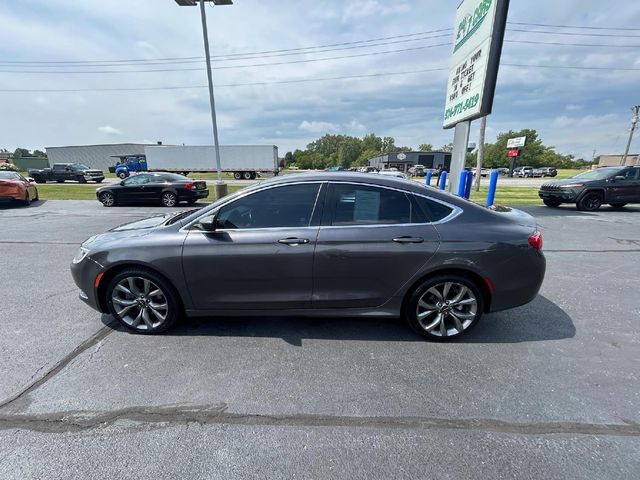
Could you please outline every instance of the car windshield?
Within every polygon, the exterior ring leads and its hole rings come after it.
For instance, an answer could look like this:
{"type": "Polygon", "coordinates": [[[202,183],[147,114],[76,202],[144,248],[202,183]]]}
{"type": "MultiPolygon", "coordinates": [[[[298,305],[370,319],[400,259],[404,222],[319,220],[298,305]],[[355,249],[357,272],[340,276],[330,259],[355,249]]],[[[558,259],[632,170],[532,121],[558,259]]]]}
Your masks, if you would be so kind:
{"type": "Polygon", "coordinates": [[[84,164],[76,163],[72,165],[78,169],[82,169],[87,170],[90,168],[84,164]]]}
{"type": "Polygon", "coordinates": [[[20,179],[20,177],[17,173],[9,171],[0,171],[0,179],[12,180],[16,180],[20,179]]]}
{"type": "Polygon", "coordinates": [[[577,179],[584,180],[600,180],[608,178],[616,175],[620,170],[619,168],[601,168],[581,173],[571,178],[577,179]]]}

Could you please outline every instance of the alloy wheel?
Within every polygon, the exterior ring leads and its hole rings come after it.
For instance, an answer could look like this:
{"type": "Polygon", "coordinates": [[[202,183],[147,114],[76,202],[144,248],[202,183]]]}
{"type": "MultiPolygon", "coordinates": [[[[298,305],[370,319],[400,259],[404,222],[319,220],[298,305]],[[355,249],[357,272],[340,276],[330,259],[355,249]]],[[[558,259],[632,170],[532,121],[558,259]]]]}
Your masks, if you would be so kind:
{"type": "Polygon", "coordinates": [[[108,192],[105,192],[100,195],[100,200],[103,204],[104,206],[109,207],[113,206],[115,204],[115,200],[114,195],[108,192]]]}
{"type": "Polygon", "coordinates": [[[434,285],[424,292],[418,301],[416,308],[416,318],[421,327],[433,336],[446,337],[460,334],[472,325],[478,311],[478,301],[472,290],[465,285],[455,282],[442,282],[434,285]]]}
{"type": "Polygon", "coordinates": [[[162,195],[162,202],[164,206],[171,207],[175,206],[177,201],[176,195],[170,192],[167,192],[162,195]]]}
{"type": "Polygon", "coordinates": [[[115,312],[124,323],[135,330],[142,331],[158,330],[167,319],[168,309],[168,302],[165,293],[152,281],[146,278],[134,276],[121,279],[114,287],[111,296],[111,300],[115,312]]]}

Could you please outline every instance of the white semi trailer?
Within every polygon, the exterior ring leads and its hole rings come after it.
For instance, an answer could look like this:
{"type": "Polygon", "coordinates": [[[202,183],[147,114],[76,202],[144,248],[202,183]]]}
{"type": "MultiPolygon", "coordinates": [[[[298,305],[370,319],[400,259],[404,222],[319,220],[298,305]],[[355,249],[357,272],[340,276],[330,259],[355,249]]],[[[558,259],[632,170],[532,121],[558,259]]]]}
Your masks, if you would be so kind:
{"type": "MultiPolygon", "coordinates": [[[[216,161],[215,150],[213,146],[159,146],[145,146],[144,150],[147,164],[147,169],[153,171],[168,171],[186,174],[193,172],[216,172],[216,161]]],[[[232,173],[235,179],[255,179],[258,173],[271,173],[277,175],[278,171],[278,151],[277,146],[269,145],[226,145],[220,147],[220,154],[222,171],[232,173]]]]}

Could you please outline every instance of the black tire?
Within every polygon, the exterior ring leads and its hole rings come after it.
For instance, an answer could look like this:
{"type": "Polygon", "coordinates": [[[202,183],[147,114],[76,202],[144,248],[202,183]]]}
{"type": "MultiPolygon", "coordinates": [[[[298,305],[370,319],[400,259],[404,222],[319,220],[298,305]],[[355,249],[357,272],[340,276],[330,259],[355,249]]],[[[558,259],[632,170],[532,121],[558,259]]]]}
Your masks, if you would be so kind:
{"type": "Polygon", "coordinates": [[[116,205],[116,202],[115,197],[112,192],[105,191],[107,192],[101,192],[98,198],[101,203],[106,207],[112,207],[116,205]]]}
{"type": "Polygon", "coordinates": [[[587,192],[576,204],[578,210],[583,211],[597,211],[601,207],[603,198],[601,193],[597,192],[587,192]]]}
{"type": "Polygon", "coordinates": [[[196,203],[197,201],[197,199],[190,199],[186,201],[188,202],[187,203],[191,205],[196,203]]]}
{"type": "Polygon", "coordinates": [[[543,202],[546,206],[554,208],[558,207],[561,203],[560,201],[555,200],[551,200],[545,199],[547,200],[543,200],[543,202]]]}
{"type": "Polygon", "coordinates": [[[243,175],[243,179],[246,180],[251,180],[252,178],[252,172],[244,172],[243,175]]]}
{"type": "Polygon", "coordinates": [[[257,173],[255,172],[251,172],[251,180],[253,180],[257,178],[257,173]]]}
{"type": "Polygon", "coordinates": [[[86,184],[87,182],[86,178],[83,176],[78,176],[77,179],[78,182],[82,184],[86,184]]]}
{"type": "Polygon", "coordinates": [[[96,184],[97,183],[99,184],[103,182],[103,180],[96,180],[96,184]]]}
{"type": "Polygon", "coordinates": [[[41,200],[39,198],[39,193],[37,189],[36,188],[35,199],[34,197],[33,201],[37,201],[41,200]]]}
{"type": "Polygon", "coordinates": [[[622,208],[628,204],[626,203],[610,203],[609,205],[613,208],[622,208]]]}
{"type": "Polygon", "coordinates": [[[64,183],[64,180],[59,179],[55,181],[58,183],[64,183]]]}
{"type": "Polygon", "coordinates": [[[242,179],[242,173],[240,172],[234,172],[233,177],[234,175],[234,179],[238,180],[242,179]]]}
{"type": "Polygon", "coordinates": [[[172,192],[163,192],[161,196],[161,201],[164,207],[173,207],[178,205],[178,199],[176,194],[172,192]]]}
{"type": "Polygon", "coordinates": [[[484,299],[478,286],[471,280],[465,276],[456,274],[445,274],[429,278],[416,288],[406,302],[403,312],[405,318],[413,330],[427,339],[435,341],[446,341],[457,338],[467,332],[477,324],[482,315],[484,307],[484,299]],[[445,304],[443,298],[441,303],[430,293],[434,287],[441,295],[445,292],[445,284],[451,284],[445,299],[455,300],[458,295],[463,295],[459,301],[468,302],[471,298],[475,303],[470,303],[451,305],[445,304]],[[424,310],[419,315],[432,312],[422,319],[430,325],[424,325],[418,317],[420,308],[424,310]],[[432,310],[422,307],[422,305],[434,306],[432,310]],[[444,329],[442,321],[438,322],[438,318],[444,318],[444,329]],[[428,301],[439,302],[433,304],[425,303],[428,301]],[[458,325],[455,321],[454,317],[458,318],[458,325]]]}
{"type": "Polygon", "coordinates": [[[23,205],[28,206],[31,204],[31,199],[28,192],[26,190],[24,200],[22,201],[23,205]]]}
{"type": "Polygon", "coordinates": [[[126,178],[127,178],[127,174],[123,171],[119,172],[117,176],[122,180],[126,178]]]}
{"type": "Polygon", "coordinates": [[[182,314],[182,303],[173,285],[155,272],[144,268],[129,268],[115,275],[106,288],[104,299],[111,315],[130,331],[140,334],[156,334],[166,331],[174,325],[182,314]],[[148,296],[144,291],[144,280],[151,282],[148,293],[152,293],[156,290],[160,291],[161,295],[148,296]],[[118,289],[114,299],[114,291],[121,282],[127,284],[130,295],[118,289]],[[119,304],[118,300],[130,301],[135,302],[134,306],[123,314],[126,305],[119,304]],[[164,313],[162,320],[152,312],[155,301],[156,312],[164,313]],[[166,300],[166,309],[159,308],[163,299],[166,300]],[[133,279],[133,285],[138,291],[132,290],[128,279],[133,279]],[[142,317],[149,319],[151,327],[142,317]],[[141,311],[146,308],[146,313],[141,311]]]}

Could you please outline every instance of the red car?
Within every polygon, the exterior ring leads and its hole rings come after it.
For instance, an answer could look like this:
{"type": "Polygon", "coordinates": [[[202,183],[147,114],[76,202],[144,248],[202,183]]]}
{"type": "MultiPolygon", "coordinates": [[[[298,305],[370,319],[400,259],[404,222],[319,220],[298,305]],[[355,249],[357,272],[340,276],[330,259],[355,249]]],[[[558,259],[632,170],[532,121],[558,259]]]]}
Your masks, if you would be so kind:
{"type": "Polygon", "coordinates": [[[17,201],[21,202],[25,205],[29,205],[32,200],[39,200],[37,189],[33,181],[28,180],[17,172],[7,171],[0,171],[0,203],[17,201]]]}

